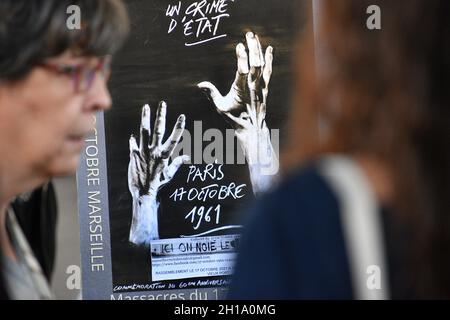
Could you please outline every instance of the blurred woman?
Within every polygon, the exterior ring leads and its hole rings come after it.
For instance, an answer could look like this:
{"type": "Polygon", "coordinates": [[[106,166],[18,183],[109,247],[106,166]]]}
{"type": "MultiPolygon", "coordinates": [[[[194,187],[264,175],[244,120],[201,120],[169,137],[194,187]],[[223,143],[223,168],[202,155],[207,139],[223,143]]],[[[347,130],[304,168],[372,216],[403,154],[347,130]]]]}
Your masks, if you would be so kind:
{"type": "Polygon", "coordinates": [[[298,56],[297,95],[291,118],[291,142],[284,155],[285,182],[255,205],[244,236],[229,299],[343,299],[450,298],[450,197],[450,104],[450,2],[445,0],[379,1],[347,0],[321,1],[314,32],[306,32],[302,39],[298,56]],[[376,4],[381,10],[381,30],[369,30],[366,25],[368,6],[376,4]]]}
{"type": "Polygon", "coordinates": [[[48,282],[53,267],[56,212],[54,192],[48,182],[52,177],[75,173],[85,137],[93,128],[93,117],[96,112],[111,108],[111,98],[106,84],[110,73],[110,57],[119,47],[128,33],[128,18],[123,3],[119,0],[1,0],[0,5],[0,227],[0,299],[53,299],[48,282]],[[68,28],[72,14],[78,14],[80,21],[79,29],[68,28]]]}

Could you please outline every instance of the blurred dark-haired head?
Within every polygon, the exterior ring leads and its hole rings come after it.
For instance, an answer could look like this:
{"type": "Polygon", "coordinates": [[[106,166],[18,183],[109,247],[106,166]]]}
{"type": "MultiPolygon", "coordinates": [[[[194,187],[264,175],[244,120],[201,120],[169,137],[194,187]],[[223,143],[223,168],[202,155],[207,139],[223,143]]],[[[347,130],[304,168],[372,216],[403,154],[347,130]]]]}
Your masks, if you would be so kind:
{"type": "Polygon", "coordinates": [[[420,0],[400,1],[378,0],[320,0],[319,15],[314,31],[303,37],[298,56],[298,88],[291,126],[291,144],[286,150],[284,161],[286,170],[325,153],[343,153],[352,156],[364,154],[376,159],[388,170],[392,179],[394,195],[390,205],[401,223],[410,226],[415,240],[410,245],[412,263],[414,272],[412,287],[425,296],[450,296],[450,279],[448,272],[450,265],[450,206],[448,194],[450,190],[450,50],[450,2],[446,0],[420,0]],[[369,16],[366,11],[369,5],[378,5],[381,10],[381,30],[368,30],[366,23],[369,16]]]}

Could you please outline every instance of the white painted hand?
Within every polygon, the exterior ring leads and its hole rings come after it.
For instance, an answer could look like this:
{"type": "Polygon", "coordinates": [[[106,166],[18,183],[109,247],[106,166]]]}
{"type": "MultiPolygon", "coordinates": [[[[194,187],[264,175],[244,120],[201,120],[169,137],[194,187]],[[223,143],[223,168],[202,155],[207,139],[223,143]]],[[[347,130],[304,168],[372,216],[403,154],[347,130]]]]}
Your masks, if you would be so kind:
{"type": "Polygon", "coordinates": [[[171,180],[182,164],[190,162],[190,157],[185,155],[175,158],[169,166],[169,160],[183,133],[185,125],[185,115],[180,115],[169,139],[163,145],[162,140],[165,133],[166,123],[166,112],[167,106],[165,102],[161,102],[158,109],[156,117],[155,128],[153,134],[153,139],[151,139],[150,126],[150,107],[147,105],[143,107],[140,135],[140,142],[138,146],[135,136],[132,136],[129,143],[130,151],[130,158],[128,176],[129,187],[131,194],[135,197],[146,195],[156,196],[159,189],[171,180]]]}
{"type": "Polygon", "coordinates": [[[213,102],[218,112],[225,115],[231,122],[235,129],[250,129],[258,127],[261,128],[265,125],[266,107],[269,90],[269,85],[272,73],[273,55],[273,49],[270,45],[267,49],[264,56],[258,36],[249,31],[246,35],[247,46],[250,53],[247,54],[245,46],[241,43],[236,46],[237,64],[237,70],[235,79],[228,94],[224,96],[220,93],[216,86],[209,82],[202,82],[198,84],[199,88],[204,91],[213,102]]]}
{"type": "Polygon", "coordinates": [[[267,47],[264,56],[258,36],[251,32],[247,32],[246,37],[248,55],[245,46],[241,43],[236,46],[237,66],[236,77],[228,94],[224,97],[211,82],[202,82],[197,85],[213,102],[218,112],[224,115],[233,127],[247,159],[249,166],[253,189],[255,194],[265,191],[269,188],[275,175],[278,171],[278,158],[273,148],[270,137],[270,132],[265,121],[267,108],[267,100],[269,92],[269,85],[272,74],[273,58],[273,50],[271,46],[267,47]]]}
{"type": "Polygon", "coordinates": [[[143,107],[141,120],[139,146],[135,137],[131,136],[129,143],[130,153],[130,159],[128,169],[128,182],[129,190],[133,198],[133,215],[129,241],[136,244],[147,244],[152,240],[159,238],[158,225],[158,212],[157,194],[161,187],[170,182],[182,164],[188,163],[190,160],[189,156],[184,155],[176,158],[169,164],[169,160],[181,138],[185,127],[185,115],[180,115],[174,128],[170,136],[165,143],[162,143],[165,132],[167,106],[165,102],[161,102],[157,112],[153,136],[151,135],[150,116],[150,107],[147,105],[143,107]]]}

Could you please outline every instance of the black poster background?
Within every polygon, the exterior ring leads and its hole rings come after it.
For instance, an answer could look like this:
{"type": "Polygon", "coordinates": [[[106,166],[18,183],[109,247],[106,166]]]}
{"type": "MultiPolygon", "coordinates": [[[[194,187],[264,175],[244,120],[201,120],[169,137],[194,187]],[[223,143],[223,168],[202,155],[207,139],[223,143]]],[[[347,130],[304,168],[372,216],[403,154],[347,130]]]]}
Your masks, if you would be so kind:
{"type": "MultiPolygon", "coordinates": [[[[151,267],[149,250],[129,244],[128,239],[132,213],[132,200],[127,183],[127,173],[129,158],[128,140],[131,134],[138,135],[142,106],[148,103],[151,107],[152,117],[152,128],[159,100],[164,100],[168,103],[166,140],[180,114],[186,114],[186,129],[190,131],[193,140],[202,138],[194,136],[193,121],[202,121],[203,132],[210,128],[216,128],[224,132],[232,127],[217,113],[214,106],[195,85],[202,81],[209,81],[216,85],[223,94],[227,94],[236,74],[236,60],[235,47],[240,42],[245,43],[245,33],[250,30],[258,34],[264,50],[269,45],[274,46],[274,62],[266,118],[269,129],[280,129],[280,141],[282,145],[286,135],[284,128],[288,115],[292,85],[292,57],[304,15],[301,11],[301,0],[243,0],[227,1],[229,17],[221,21],[218,34],[227,34],[227,37],[193,47],[184,46],[188,40],[182,33],[181,26],[168,35],[170,18],[165,15],[169,4],[175,5],[179,1],[157,0],[128,0],[127,5],[131,20],[131,34],[125,46],[114,58],[112,78],[109,85],[113,100],[113,109],[105,113],[105,123],[112,260],[113,286],[151,283],[151,267]]],[[[205,224],[203,228],[194,231],[191,224],[183,218],[197,204],[184,201],[174,203],[169,197],[177,187],[196,187],[195,183],[185,184],[189,165],[183,165],[171,182],[159,192],[159,227],[161,239],[198,233],[212,227],[205,224]]],[[[245,189],[246,197],[238,201],[227,200],[220,202],[222,206],[222,224],[238,223],[243,219],[241,211],[253,197],[247,165],[224,165],[225,180],[220,184],[231,182],[248,184],[245,189]]],[[[182,1],[183,8],[196,1],[182,1]]],[[[208,183],[198,183],[202,187],[208,183]]],[[[209,144],[204,142],[203,147],[209,144]]],[[[219,204],[214,202],[209,205],[219,204]]]]}

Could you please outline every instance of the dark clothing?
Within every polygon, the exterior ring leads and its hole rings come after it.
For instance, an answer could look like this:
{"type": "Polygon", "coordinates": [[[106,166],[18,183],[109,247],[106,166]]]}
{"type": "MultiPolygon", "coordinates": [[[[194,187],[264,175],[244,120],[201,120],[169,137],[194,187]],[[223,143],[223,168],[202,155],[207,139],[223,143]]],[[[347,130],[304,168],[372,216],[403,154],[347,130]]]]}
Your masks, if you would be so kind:
{"type": "MultiPolygon", "coordinates": [[[[248,223],[243,235],[236,268],[228,298],[236,299],[354,299],[355,295],[352,286],[348,255],[345,243],[339,208],[339,201],[331,188],[314,165],[302,170],[285,182],[274,191],[259,200],[251,211],[248,223]]],[[[389,269],[389,279],[393,278],[397,280],[390,283],[391,298],[401,298],[412,294],[404,291],[406,280],[401,278],[402,273],[400,268],[403,262],[400,255],[404,242],[397,241],[403,235],[394,234],[390,219],[390,215],[380,210],[385,228],[384,238],[387,243],[386,253],[389,269]]]]}
{"type": "MultiPolygon", "coordinates": [[[[28,241],[33,252],[41,266],[44,274],[49,282],[54,267],[56,247],[55,248],[56,240],[57,206],[55,191],[51,182],[37,189],[30,193],[16,199],[12,205],[18,221],[28,241]]],[[[0,278],[0,298],[4,299],[8,296],[6,295],[3,283],[0,278]]]]}

